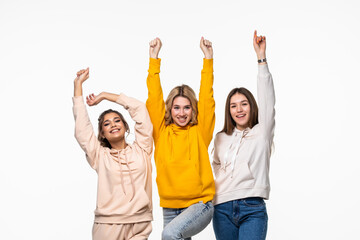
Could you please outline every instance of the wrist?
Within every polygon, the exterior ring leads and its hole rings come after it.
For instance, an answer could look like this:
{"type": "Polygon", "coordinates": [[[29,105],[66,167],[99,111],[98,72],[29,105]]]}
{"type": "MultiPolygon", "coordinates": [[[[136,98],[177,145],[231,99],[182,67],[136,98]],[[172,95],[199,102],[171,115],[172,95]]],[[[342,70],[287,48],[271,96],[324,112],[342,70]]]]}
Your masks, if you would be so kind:
{"type": "Polygon", "coordinates": [[[266,58],[266,54],[264,53],[259,53],[258,55],[257,53],[257,57],[258,61],[260,59],[265,59],[266,58]]]}
{"type": "Polygon", "coordinates": [[[204,58],[207,59],[213,59],[213,55],[205,55],[204,58]]]}
{"type": "Polygon", "coordinates": [[[82,82],[78,81],[79,80],[74,80],[74,87],[82,87],[82,82]]]}
{"type": "Polygon", "coordinates": [[[150,54],[150,58],[157,59],[158,59],[158,54],[150,54]]]}

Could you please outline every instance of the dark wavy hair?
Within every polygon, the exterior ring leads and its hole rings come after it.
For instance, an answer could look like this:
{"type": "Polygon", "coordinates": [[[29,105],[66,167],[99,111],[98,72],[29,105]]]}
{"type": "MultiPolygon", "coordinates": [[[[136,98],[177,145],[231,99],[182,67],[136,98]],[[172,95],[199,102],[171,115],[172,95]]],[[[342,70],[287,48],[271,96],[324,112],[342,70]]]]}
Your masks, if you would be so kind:
{"type": "Polygon", "coordinates": [[[111,144],[109,142],[103,135],[102,127],[104,120],[105,115],[109,113],[114,113],[118,115],[121,119],[121,120],[123,123],[127,134],[128,133],[129,135],[130,131],[129,126],[122,114],[115,110],[109,109],[100,114],[100,115],[98,119],[98,139],[100,142],[101,146],[105,147],[112,148],[111,144]]]}
{"type": "Polygon", "coordinates": [[[227,97],[225,107],[225,115],[224,126],[222,130],[219,132],[224,132],[229,135],[233,133],[235,126],[236,128],[236,124],[232,117],[230,113],[230,100],[232,96],[238,93],[239,94],[243,94],[247,99],[250,105],[250,118],[248,124],[249,127],[252,128],[257,124],[258,124],[258,107],[255,99],[253,95],[250,91],[245,88],[241,87],[242,88],[235,88],[231,90],[227,97]]]}

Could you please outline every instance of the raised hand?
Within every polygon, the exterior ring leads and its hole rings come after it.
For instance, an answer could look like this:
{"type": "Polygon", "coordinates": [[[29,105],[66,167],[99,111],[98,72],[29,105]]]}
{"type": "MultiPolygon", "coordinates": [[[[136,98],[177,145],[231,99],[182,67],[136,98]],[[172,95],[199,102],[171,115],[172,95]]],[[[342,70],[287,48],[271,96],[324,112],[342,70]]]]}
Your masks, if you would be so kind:
{"type": "Polygon", "coordinates": [[[162,46],[162,43],[160,39],[159,38],[155,38],[155,39],[149,42],[149,46],[150,46],[149,50],[149,54],[150,58],[158,59],[158,55],[162,46]]]}
{"type": "Polygon", "coordinates": [[[207,59],[212,59],[213,57],[213,53],[212,42],[206,39],[205,40],[203,36],[200,41],[200,47],[202,51],[204,54],[204,58],[207,59]]]}
{"type": "Polygon", "coordinates": [[[77,72],[77,76],[74,81],[74,82],[82,84],[85,81],[89,78],[89,68],[85,69],[83,69],[77,72]]]}
{"type": "Polygon", "coordinates": [[[101,102],[104,99],[102,95],[104,94],[100,93],[99,95],[91,94],[90,95],[86,97],[86,103],[90,106],[94,106],[101,102]]]}
{"type": "Polygon", "coordinates": [[[89,68],[85,69],[83,69],[77,72],[77,76],[74,80],[74,96],[82,96],[82,86],[83,82],[87,80],[89,77],[89,68]]]}
{"type": "Polygon", "coordinates": [[[257,36],[257,32],[255,29],[253,39],[253,43],[254,49],[257,55],[258,59],[265,59],[266,57],[266,37],[261,35],[259,36],[257,36]]]}

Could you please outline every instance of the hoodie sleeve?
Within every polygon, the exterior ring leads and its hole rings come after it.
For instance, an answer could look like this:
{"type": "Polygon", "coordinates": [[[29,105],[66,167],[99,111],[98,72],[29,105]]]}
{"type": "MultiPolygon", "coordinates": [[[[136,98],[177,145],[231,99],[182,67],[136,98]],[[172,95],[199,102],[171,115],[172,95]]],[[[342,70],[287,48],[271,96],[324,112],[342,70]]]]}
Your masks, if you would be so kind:
{"type": "Polygon", "coordinates": [[[213,158],[212,164],[213,170],[213,171],[216,177],[218,174],[218,172],[221,166],[221,162],[220,161],[218,152],[219,150],[219,146],[218,133],[215,137],[214,141],[213,158]]]}
{"type": "Polygon", "coordinates": [[[163,94],[159,76],[161,59],[156,59],[150,58],[150,60],[147,80],[148,98],[146,102],[146,106],[149,112],[150,117],[153,125],[153,133],[155,145],[159,137],[160,132],[165,126],[165,104],[163,98],[163,94]]]}
{"type": "Polygon", "coordinates": [[[201,72],[201,79],[199,96],[198,107],[198,126],[201,132],[204,141],[207,148],[212,140],[215,123],[215,103],[213,95],[213,83],[214,79],[213,72],[213,59],[203,59],[203,68],[201,72]]]}
{"type": "Polygon", "coordinates": [[[100,152],[101,146],[94,132],[93,127],[90,121],[82,96],[73,97],[73,111],[75,122],[75,137],[79,144],[86,154],[87,160],[91,167],[96,170],[98,165],[99,154],[100,152]]]}
{"type": "Polygon", "coordinates": [[[145,104],[137,99],[129,97],[122,93],[121,93],[118,98],[116,102],[124,107],[129,113],[132,118],[135,122],[135,140],[138,145],[149,155],[151,155],[153,147],[153,139],[152,135],[153,131],[153,126],[151,122],[149,114],[145,104]]]}
{"type": "Polygon", "coordinates": [[[266,137],[272,139],[274,135],[275,121],[275,95],[272,76],[269,71],[267,63],[264,65],[258,65],[257,89],[258,98],[259,112],[259,125],[261,130],[266,137]]]}

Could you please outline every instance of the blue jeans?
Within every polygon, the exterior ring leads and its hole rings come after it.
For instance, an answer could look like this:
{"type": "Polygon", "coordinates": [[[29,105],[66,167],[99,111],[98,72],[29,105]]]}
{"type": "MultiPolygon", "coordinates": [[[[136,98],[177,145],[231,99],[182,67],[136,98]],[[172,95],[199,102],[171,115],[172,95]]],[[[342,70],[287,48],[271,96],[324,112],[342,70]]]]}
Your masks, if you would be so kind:
{"type": "Polygon", "coordinates": [[[254,197],[225,202],[221,204],[215,205],[215,208],[213,220],[213,226],[215,234],[217,240],[265,240],[267,231],[267,225],[268,219],[265,202],[262,198],[254,197]]]}
{"type": "Polygon", "coordinates": [[[210,201],[205,204],[201,202],[192,205],[186,208],[163,208],[163,212],[164,228],[162,234],[162,240],[182,239],[189,240],[191,239],[191,237],[202,231],[210,223],[213,216],[214,210],[213,203],[210,201]]]}

